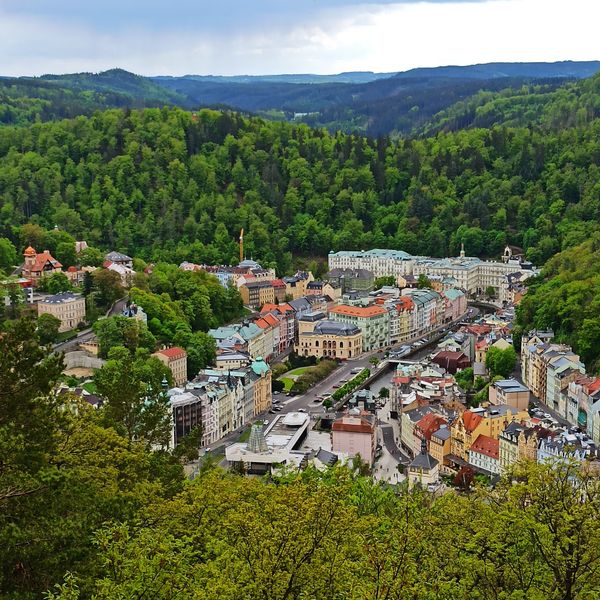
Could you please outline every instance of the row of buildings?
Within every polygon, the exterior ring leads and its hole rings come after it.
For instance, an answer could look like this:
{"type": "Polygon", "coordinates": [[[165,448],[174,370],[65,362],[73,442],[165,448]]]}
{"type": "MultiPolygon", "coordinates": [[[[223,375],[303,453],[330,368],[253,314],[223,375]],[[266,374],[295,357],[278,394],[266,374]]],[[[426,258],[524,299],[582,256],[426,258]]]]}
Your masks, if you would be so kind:
{"type": "Polygon", "coordinates": [[[570,346],[553,342],[554,336],[552,331],[533,330],[523,335],[521,345],[521,359],[522,379],[534,395],[570,424],[587,433],[596,444],[600,445],[600,377],[587,375],[584,364],[570,346]]]}
{"type": "Polygon", "coordinates": [[[439,259],[421,256],[414,256],[400,250],[376,249],[365,251],[348,251],[330,252],[328,259],[329,270],[360,269],[371,272],[375,277],[392,276],[402,279],[424,275],[430,278],[449,279],[453,285],[474,296],[486,294],[491,287],[494,291],[495,295],[501,302],[512,302],[516,278],[510,276],[519,273],[518,281],[522,282],[525,278],[534,274],[535,270],[530,263],[513,258],[509,248],[505,251],[502,261],[484,261],[478,258],[465,256],[464,247],[459,257],[439,259]]]}

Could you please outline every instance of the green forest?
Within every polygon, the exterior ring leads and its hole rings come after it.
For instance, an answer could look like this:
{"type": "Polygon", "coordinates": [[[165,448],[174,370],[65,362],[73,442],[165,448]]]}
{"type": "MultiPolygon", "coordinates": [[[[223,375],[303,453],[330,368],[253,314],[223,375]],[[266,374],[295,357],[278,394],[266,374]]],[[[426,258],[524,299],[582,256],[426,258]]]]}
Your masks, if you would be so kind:
{"type": "Polygon", "coordinates": [[[246,254],[287,274],[294,266],[293,257],[326,256],[330,250],[384,247],[435,256],[455,254],[463,241],[468,255],[497,257],[507,243],[523,247],[529,259],[540,266],[556,252],[585,241],[600,223],[600,121],[561,130],[495,127],[440,134],[432,138],[391,141],[385,137],[374,139],[243,117],[234,113],[204,110],[195,115],[175,108],[137,110],[109,110],[71,120],[0,129],[0,230],[2,235],[20,244],[22,227],[26,222],[59,229],[102,249],[117,249],[146,260],[228,263],[236,259],[238,230],[244,227],[246,254]]]}
{"type": "Polygon", "coordinates": [[[339,467],[324,471],[284,472],[273,479],[250,479],[220,470],[207,459],[194,481],[185,480],[179,455],[158,449],[165,437],[164,398],[156,392],[165,367],[139,353],[132,362],[125,348],[113,349],[97,383],[111,402],[95,410],[77,397],[53,392],[62,369],[61,358],[39,345],[32,320],[9,323],[0,339],[0,577],[1,596],[12,599],[143,598],[298,599],[302,598],[413,599],[513,598],[570,600],[595,598],[600,588],[600,481],[576,465],[521,465],[493,489],[485,486],[439,496],[379,484],[349,468],[339,467]]]}

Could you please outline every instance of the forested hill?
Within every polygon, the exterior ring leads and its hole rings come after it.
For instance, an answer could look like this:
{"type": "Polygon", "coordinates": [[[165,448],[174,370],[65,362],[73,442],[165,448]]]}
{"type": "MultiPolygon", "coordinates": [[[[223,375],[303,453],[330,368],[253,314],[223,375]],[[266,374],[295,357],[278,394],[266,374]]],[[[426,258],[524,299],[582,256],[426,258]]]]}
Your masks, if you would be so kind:
{"type": "Polygon", "coordinates": [[[417,131],[422,135],[433,135],[441,131],[456,131],[460,129],[482,127],[488,128],[497,125],[514,126],[538,126],[548,129],[557,129],[582,125],[600,117],[600,73],[588,79],[572,82],[550,83],[507,88],[497,92],[481,91],[472,96],[453,105],[437,114],[417,131]]]}
{"type": "Polygon", "coordinates": [[[292,255],[325,257],[330,250],[385,247],[438,256],[458,252],[462,240],[469,255],[497,257],[507,242],[524,248],[532,261],[540,266],[557,251],[585,241],[600,224],[600,119],[581,127],[555,131],[495,128],[438,135],[433,139],[390,141],[386,138],[376,140],[245,117],[237,114],[204,110],[195,115],[177,108],[134,111],[110,110],[73,120],[0,129],[0,227],[3,234],[22,246],[21,225],[30,221],[51,229],[55,225],[96,246],[121,250],[145,259],[221,263],[236,260],[238,231],[244,227],[247,254],[286,273],[292,268],[292,255]]]}
{"type": "MultiPolygon", "coordinates": [[[[92,114],[94,110],[115,107],[139,108],[169,105],[192,109],[224,107],[259,115],[274,120],[300,121],[319,127],[374,136],[385,135],[408,136],[425,131],[435,131],[446,124],[444,110],[455,116],[457,102],[479,105],[500,92],[512,95],[524,86],[532,86],[532,92],[551,91],[574,79],[588,77],[600,66],[600,62],[566,62],[555,63],[494,63],[461,67],[442,67],[410,70],[403,73],[345,73],[327,76],[311,75],[292,75],[215,77],[190,75],[182,77],[142,77],[117,68],[99,73],[79,73],[64,75],[48,75],[38,78],[0,79],[0,124],[21,124],[58,118],[92,114]]],[[[451,122],[461,124],[461,118],[451,122]]]]}

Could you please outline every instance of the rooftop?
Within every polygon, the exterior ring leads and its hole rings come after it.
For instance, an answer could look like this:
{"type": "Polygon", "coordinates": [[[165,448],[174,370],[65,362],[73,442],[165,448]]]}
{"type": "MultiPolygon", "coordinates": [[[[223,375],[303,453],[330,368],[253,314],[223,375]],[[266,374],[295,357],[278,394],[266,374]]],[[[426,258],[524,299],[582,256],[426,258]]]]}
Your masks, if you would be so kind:
{"type": "Polygon", "coordinates": [[[330,310],[330,313],[341,315],[351,316],[361,318],[366,318],[388,314],[385,308],[378,306],[359,307],[344,305],[340,305],[330,310]]]}
{"type": "Polygon", "coordinates": [[[76,294],[72,292],[63,292],[61,293],[45,297],[42,302],[48,304],[58,304],[75,301],[84,298],[80,294],[76,294]]]}

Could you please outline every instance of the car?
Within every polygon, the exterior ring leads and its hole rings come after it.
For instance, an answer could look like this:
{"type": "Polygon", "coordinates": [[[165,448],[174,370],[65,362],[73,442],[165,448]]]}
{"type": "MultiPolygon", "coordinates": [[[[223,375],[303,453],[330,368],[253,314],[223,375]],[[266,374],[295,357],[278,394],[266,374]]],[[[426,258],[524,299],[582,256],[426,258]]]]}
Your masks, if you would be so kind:
{"type": "Polygon", "coordinates": [[[339,383],[345,383],[349,380],[345,379],[341,379],[340,378],[339,383]]]}
{"type": "Polygon", "coordinates": [[[319,403],[323,402],[323,399],[318,397],[313,400],[314,403],[319,403]]]}
{"type": "Polygon", "coordinates": [[[268,425],[269,424],[269,420],[267,419],[266,418],[263,422],[264,425],[268,425]]]}
{"type": "Polygon", "coordinates": [[[362,370],[362,368],[358,367],[357,368],[353,368],[350,373],[354,375],[357,374],[359,374],[362,370]]]}
{"type": "Polygon", "coordinates": [[[306,409],[302,408],[300,408],[299,407],[298,412],[302,413],[306,413],[307,412],[306,409]]]}
{"type": "Polygon", "coordinates": [[[281,406],[277,406],[272,409],[275,412],[279,412],[283,409],[282,408],[281,406]]]}
{"type": "Polygon", "coordinates": [[[343,384],[338,383],[332,386],[333,389],[337,389],[343,386],[341,385],[343,384]]]}
{"type": "Polygon", "coordinates": [[[280,394],[280,391],[273,391],[273,394],[276,395],[280,394]]]}
{"type": "Polygon", "coordinates": [[[272,409],[268,411],[270,412],[268,413],[272,414],[276,414],[276,411],[273,409],[272,409]]]}

